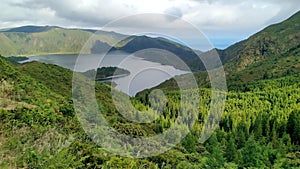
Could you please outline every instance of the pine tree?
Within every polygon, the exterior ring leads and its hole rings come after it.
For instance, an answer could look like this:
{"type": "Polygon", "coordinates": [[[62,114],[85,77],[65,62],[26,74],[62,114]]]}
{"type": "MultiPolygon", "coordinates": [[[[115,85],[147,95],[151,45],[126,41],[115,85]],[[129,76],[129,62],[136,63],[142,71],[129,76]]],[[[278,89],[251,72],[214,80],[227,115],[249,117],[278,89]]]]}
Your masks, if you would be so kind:
{"type": "Polygon", "coordinates": [[[287,133],[290,134],[291,138],[291,142],[294,144],[300,145],[300,111],[294,111],[290,114],[287,124],[287,133]]]}
{"type": "Polygon", "coordinates": [[[225,156],[228,162],[231,162],[235,160],[237,151],[234,138],[230,136],[230,138],[227,145],[225,152],[225,156]]]}
{"type": "Polygon", "coordinates": [[[258,115],[258,116],[255,121],[255,123],[253,127],[253,132],[256,140],[259,140],[262,136],[262,119],[261,115],[258,115]]]}
{"type": "Polygon", "coordinates": [[[247,141],[245,144],[245,146],[242,150],[242,162],[241,166],[246,168],[249,167],[255,167],[259,168],[262,167],[263,163],[261,160],[261,150],[259,146],[254,139],[252,135],[247,141]]]}
{"type": "Polygon", "coordinates": [[[207,164],[209,167],[210,168],[220,168],[224,166],[225,160],[223,156],[223,152],[222,152],[220,144],[218,142],[216,135],[212,135],[208,142],[207,149],[209,152],[207,164]]]}

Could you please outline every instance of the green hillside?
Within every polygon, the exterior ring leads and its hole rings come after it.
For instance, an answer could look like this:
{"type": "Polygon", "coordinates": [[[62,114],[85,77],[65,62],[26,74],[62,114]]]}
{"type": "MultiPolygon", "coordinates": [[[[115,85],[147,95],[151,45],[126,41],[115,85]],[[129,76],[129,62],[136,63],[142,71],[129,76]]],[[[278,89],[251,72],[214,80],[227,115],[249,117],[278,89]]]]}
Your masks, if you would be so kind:
{"type": "Polygon", "coordinates": [[[92,53],[101,53],[108,50],[112,51],[116,51],[116,50],[125,52],[131,54],[135,54],[135,56],[151,61],[159,63],[173,66],[178,69],[187,70],[191,69],[193,71],[197,71],[202,68],[203,70],[203,66],[191,64],[197,62],[198,64],[202,62],[201,61],[195,52],[199,52],[200,51],[195,51],[183,45],[164,38],[154,38],[146,36],[130,36],[126,38],[113,45],[113,48],[105,43],[98,41],[93,45],[92,49],[92,53]],[[174,56],[178,57],[178,59],[174,59],[174,56]],[[187,64],[189,67],[185,66],[183,63],[187,64]]]}
{"type": "MultiPolygon", "coordinates": [[[[73,109],[71,96],[72,71],[59,67],[36,62],[14,66],[0,56],[1,83],[0,98],[6,100],[0,106],[0,138],[1,142],[0,149],[1,158],[0,163],[1,168],[133,168],[178,168],[219,168],[223,167],[228,168],[253,167],[260,168],[295,168],[300,165],[299,156],[300,151],[299,132],[299,125],[300,121],[299,110],[300,99],[299,76],[288,76],[279,79],[258,81],[254,84],[248,84],[248,92],[228,92],[225,110],[218,128],[210,139],[202,145],[198,140],[209,109],[210,93],[209,89],[200,89],[200,105],[196,123],[189,134],[175,147],[163,154],[152,157],[138,159],[116,156],[106,151],[92,141],[82,129],[73,109]]],[[[116,111],[110,93],[111,89],[107,84],[97,83],[95,87],[97,100],[100,110],[112,127],[118,131],[127,135],[143,137],[157,134],[167,129],[174,123],[180,108],[180,91],[166,91],[168,105],[161,115],[153,123],[140,124],[129,121],[116,111]]],[[[155,110],[149,109],[149,102],[146,95],[141,95],[135,98],[131,98],[133,105],[139,110],[150,110],[153,114],[155,110]]],[[[88,121],[97,119],[98,115],[90,114],[88,121]]],[[[136,116],[136,112],[132,112],[132,116],[136,116]]],[[[130,147],[134,149],[140,147],[130,147]]]]}
{"type": "MultiPolygon", "coordinates": [[[[78,121],[73,108],[71,96],[70,97],[73,72],[67,69],[61,68],[57,66],[44,64],[35,62],[15,67],[2,57],[0,57],[0,79],[2,79],[0,85],[0,141],[1,139],[0,150],[1,157],[0,164],[0,168],[87,168],[93,168],[102,166],[121,165],[113,162],[118,161],[125,158],[116,157],[100,148],[87,137],[78,121]],[[104,153],[108,155],[103,156],[104,153]]],[[[125,131],[122,123],[126,123],[126,119],[118,116],[113,107],[111,97],[109,94],[111,90],[110,86],[102,83],[97,83],[96,87],[97,97],[103,105],[100,109],[107,114],[107,120],[111,122],[118,129],[125,131]]],[[[127,127],[129,131],[132,127],[136,131],[149,134],[154,132],[142,126],[136,126],[132,125],[127,127]]],[[[133,164],[142,164],[146,166],[156,166],[150,162],[143,160],[134,160],[126,159],[133,164]]]]}
{"type": "MultiPolygon", "coordinates": [[[[29,26],[25,27],[15,28],[0,31],[0,50],[2,55],[7,56],[33,55],[46,54],[61,54],[80,53],[80,51],[88,40],[96,31],[91,30],[77,29],[67,29],[56,27],[42,27],[29,26]]],[[[111,32],[100,31],[95,34],[94,39],[99,40],[112,45],[119,39],[122,39],[123,35],[111,32]]],[[[90,53],[90,51],[83,51],[87,53],[90,53]]]]}
{"type": "MultiPolygon", "coordinates": [[[[178,57],[179,59],[187,64],[192,60],[196,60],[195,59],[199,62],[201,62],[196,53],[191,49],[185,46],[167,39],[161,38],[153,38],[145,36],[138,36],[136,37],[131,37],[120,42],[120,45],[117,44],[117,50],[126,51],[124,52],[131,53],[136,53],[136,56],[152,61],[173,66],[180,69],[186,69],[181,62],[180,62],[175,59],[174,60],[174,55],[178,57]],[[162,50],[156,52],[152,50],[150,51],[142,51],[145,49],[151,49],[162,50]]],[[[195,70],[197,70],[195,68],[190,66],[190,69],[195,70]]]]}
{"type": "Polygon", "coordinates": [[[300,12],[298,12],[285,21],[274,25],[272,25],[253,35],[248,39],[231,46],[224,50],[225,56],[230,56],[231,59],[226,67],[228,71],[239,71],[245,69],[253,64],[258,62],[267,60],[271,58],[278,57],[288,57],[294,55],[299,55],[300,41],[300,12]]]}

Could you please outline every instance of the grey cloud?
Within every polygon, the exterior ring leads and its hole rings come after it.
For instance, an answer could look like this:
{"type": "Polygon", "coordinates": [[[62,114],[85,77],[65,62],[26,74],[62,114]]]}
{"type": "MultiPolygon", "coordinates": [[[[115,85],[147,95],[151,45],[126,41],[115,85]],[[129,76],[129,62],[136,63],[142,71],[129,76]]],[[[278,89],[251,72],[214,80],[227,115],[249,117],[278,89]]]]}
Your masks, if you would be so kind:
{"type": "MultiPolygon", "coordinates": [[[[182,18],[190,22],[205,31],[210,37],[214,35],[223,36],[235,36],[235,38],[245,38],[245,34],[249,35],[270,24],[282,21],[300,9],[300,0],[267,0],[263,1],[259,0],[171,0],[162,0],[162,2],[168,1],[169,6],[159,6],[160,2],[154,0],[160,8],[162,13],[182,18]],[[267,6],[267,9],[262,8],[263,4],[267,6]]],[[[101,27],[110,22],[119,18],[134,14],[139,14],[145,12],[149,13],[149,11],[143,11],[144,7],[140,0],[139,3],[132,0],[125,1],[119,0],[62,0],[58,1],[54,0],[1,0],[0,28],[27,25],[55,25],[65,27],[101,27]]],[[[134,21],[129,21],[118,26],[122,29],[122,27],[141,28],[155,27],[158,29],[169,29],[168,21],[172,23],[171,27],[173,28],[176,23],[176,18],[170,20],[166,19],[155,20],[155,22],[151,22],[151,18],[141,18],[134,21]],[[156,23],[151,25],[150,23],[156,23]]],[[[184,29],[172,29],[172,31],[184,32],[184,29]]],[[[175,25],[176,28],[180,27],[180,25],[175,25]]]]}
{"type": "Polygon", "coordinates": [[[292,0],[286,1],[274,0],[277,4],[281,6],[281,10],[265,24],[270,24],[280,22],[286,19],[293,14],[300,10],[300,1],[298,0],[292,0]]]}
{"type": "MultiPolygon", "coordinates": [[[[84,7],[85,3],[84,1],[68,0],[57,1],[53,0],[42,1],[38,0],[22,0],[24,1],[12,2],[7,3],[12,7],[19,8],[22,12],[29,10],[33,13],[39,10],[44,8],[48,8],[55,12],[55,16],[59,19],[66,21],[64,26],[67,26],[67,23],[73,23],[73,25],[77,25],[83,27],[89,27],[91,26],[100,27],[107,23],[113,19],[114,19],[123,15],[122,9],[118,10],[119,9],[109,9],[115,5],[108,0],[103,1],[100,4],[99,1],[92,1],[91,5],[87,7],[84,7]]],[[[31,18],[25,15],[23,19],[31,18]]],[[[40,18],[40,20],[47,20],[47,18],[40,18]]],[[[126,9],[125,5],[124,6],[126,9]]]]}
{"type": "MultiPolygon", "coordinates": [[[[2,6],[5,6],[4,13],[6,17],[0,17],[0,21],[22,21],[20,20],[36,23],[43,23],[48,21],[54,24],[60,23],[60,26],[75,25],[83,27],[100,27],[113,20],[128,15],[135,14],[139,7],[134,4],[127,4],[121,1],[115,0],[103,0],[99,1],[95,0],[86,1],[80,0],[63,0],[59,1],[53,0],[11,0],[13,1],[5,0],[2,6]],[[46,9],[50,12],[54,12],[54,17],[48,18],[40,14],[42,9],[46,9]],[[91,5],[85,7],[87,1],[91,5]]],[[[190,13],[192,11],[200,13],[194,16],[195,25],[201,23],[198,26],[208,25],[205,27],[218,27],[223,26],[226,30],[226,27],[231,29],[229,25],[230,23],[226,24],[226,18],[221,16],[216,17],[216,12],[221,14],[223,9],[209,11],[205,11],[205,13],[201,13],[201,7],[203,3],[209,4],[211,7],[218,5],[231,6],[240,8],[241,13],[237,13],[235,17],[239,20],[247,20],[248,24],[241,22],[242,23],[237,22],[236,24],[241,27],[250,25],[257,26],[260,19],[252,20],[257,16],[264,17],[266,11],[256,11],[253,15],[251,4],[258,4],[262,2],[258,0],[247,1],[235,0],[188,0],[184,1],[180,0],[168,0],[174,2],[182,2],[183,4],[189,2],[194,2],[199,4],[194,9],[190,8],[188,10],[184,10],[182,5],[173,6],[166,9],[163,12],[167,14],[181,18],[190,13]],[[204,20],[197,23],[198,18],[204,20]]],[[[263,3],[275,4],[279,4],[282,8],[279,12],[268,21],[264,23],[266,24],[272,23],[285,18],[299,9],[299,0],[279,1],[281,0],[267,0],[263,3]]]]}
{"type": "Polygon", "coordinates": [[[174,7],[172,7],[167,9],[163,12],[166,14],[174,16],[180,18],[184,15],[183,14],[180,8],[174,7]]]}

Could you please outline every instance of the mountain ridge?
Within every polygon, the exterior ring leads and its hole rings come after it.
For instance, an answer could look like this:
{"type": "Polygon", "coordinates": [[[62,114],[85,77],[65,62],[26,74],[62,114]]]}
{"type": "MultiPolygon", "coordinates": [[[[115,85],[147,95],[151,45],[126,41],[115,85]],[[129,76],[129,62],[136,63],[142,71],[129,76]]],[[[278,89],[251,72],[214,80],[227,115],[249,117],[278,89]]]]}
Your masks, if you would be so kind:
{"type": "MultiPolygon", "coordinates": [[[[0,51],[2,55],[7,56],[27,56],[43,54],[77,54],[81,52],[81,50],[90,37],[93,36],[96,40],[100,40],[105,43],[112,45],[118,40],[123,38],[125,36],[114,32],[98,31],[99,30],[85,29],[71,28],[69,29],[56,26],[25,26],[21,27],[0,30],[0,51]]],[[[91,52],[89,51],[82,51],[85,52],[91,52]]]]}
{"type": "MultiPolygon", "coordinates": [[[[52,54],[76,54],[83,53],[90,54],[119,50],[130,54],[134,53],[140,57],[152,61],[173,66],[180,69],[186,69],[180,62],[175,62],[171,57],[175,55],[188,64],[192,60],[198,58],[196,53],[191,49],[183,45],[164,38],[154,38],[146,36],[131,36],[119,34],[112,31],[110,32],[90,29],[66,28],[55,26],[24,26],[20,27],[0,30],[0,52],[5,56],[26,56],[52,54]],[[148,50],[143,54],[143,49],[148,49],[150,48],[155,48],[163,51],[153,53],[148,50]],[[84,52],[82,49],[85,45],[84,52]]],[[[193,67],[192,70],[197,71],[193,67]]]]}

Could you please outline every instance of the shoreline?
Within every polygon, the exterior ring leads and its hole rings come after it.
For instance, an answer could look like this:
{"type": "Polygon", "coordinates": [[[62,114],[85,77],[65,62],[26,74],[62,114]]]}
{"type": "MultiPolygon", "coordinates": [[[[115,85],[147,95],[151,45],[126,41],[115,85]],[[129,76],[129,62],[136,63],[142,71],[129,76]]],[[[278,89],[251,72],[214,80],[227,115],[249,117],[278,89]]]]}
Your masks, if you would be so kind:
{"type": "Polygon", "coordinates": [[[96,79],[95,81],[99,82],[106,81],[118,78],[125,77],[130,75],[130,73],[128,74],[122,74],[118,75],[110,76],[103,78],[96,79]]]}

